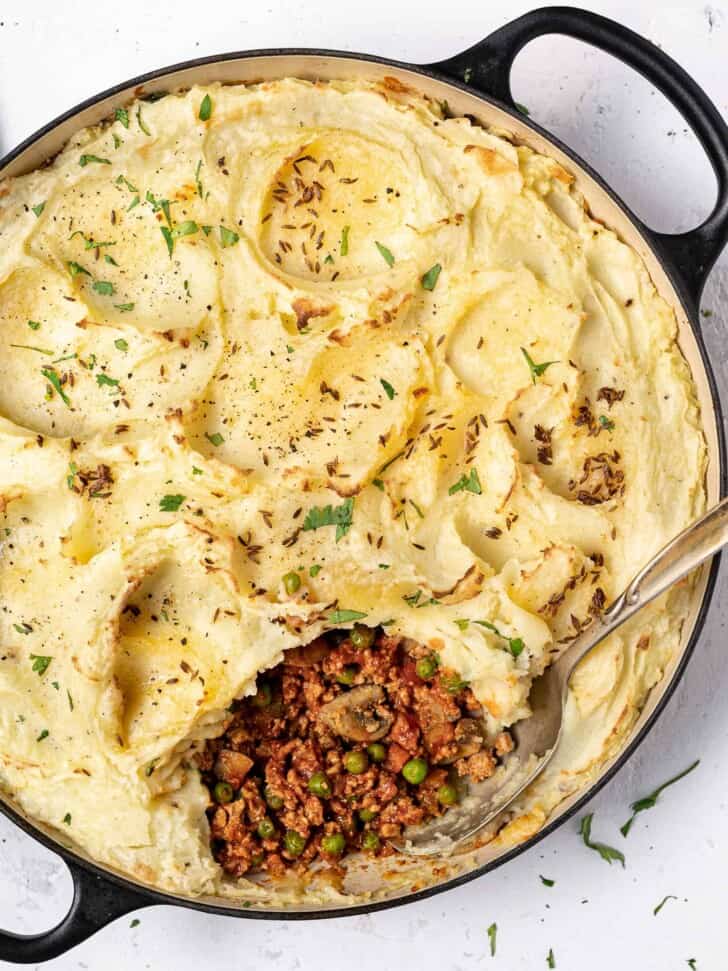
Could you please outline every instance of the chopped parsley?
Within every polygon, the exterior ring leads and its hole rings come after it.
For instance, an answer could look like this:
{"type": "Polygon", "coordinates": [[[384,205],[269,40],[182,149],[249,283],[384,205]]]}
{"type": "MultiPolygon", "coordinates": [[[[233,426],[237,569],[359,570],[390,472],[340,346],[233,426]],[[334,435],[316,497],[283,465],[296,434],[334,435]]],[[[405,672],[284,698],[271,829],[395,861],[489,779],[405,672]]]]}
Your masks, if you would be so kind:
{"type": "Polygon", "coordinates": [[[119,121],[125,129],[129,129],[129,119],[128,110],[124,108],[115,108],[115,120],[119,121]]]}
{"type": "Polygon", "coordinates": [[[70,711],[74,711],[75,706],[74,703],[73,698],[69,690],[67,688],[67,698],[69,705],[69,707],[70,711]]]}
{"type": "Polygon", "coordinates": [[[701,761],[698,759],[687,768],[658,787],[650,794],[636,801],[631,804],[632,815],[620,829],[623,836],[627,837],[636,816],[641,812],[653,808],[656,804],[659,797],[663,790],[680,780],[695,769],[701,761]]]}
{"type": "Polygon", "coordinates": [[[110,160],[91,154],[82,154],[79,159],[79,165],[83,167],[91,163],[111,165],[110,160]]]}
{"type": "Polygon", "coordinates": [[[354,499],[350,498],[337,508],[330,505],[323,507],[314,507],[310,509],[306,516],[302,527],[304,531],[315,530],[327,526],[336,525],[336,543],[351,529],[353,515],[354,499]]]}
{"type": "Polygon", "coordinates": [[[71,405],[70,400],[64,391],[58,374],[52,367],[45,367],[41,369],[41,373],[60,397],[69,409],[71,405]]]}
{"type": "Polygon", "coordinates": [[[114,143],[114,147],[115,149],[119,148],[122,143],[123,145],[123,141],[116,132],[112,132],[112,136],[114,143]]]}
{"type": "Polygon", "coordinates": [[[322,566],[318,564],[313,564],[309,570],[309,574],[311,578],[315,578],[321,570],[322,566]]]}
{"type": "Polygon", "coordinates": [[[615,422],[604,415],[600,415],[598,418],[599,423],[604,429],[612,431],[615,427],[615,422]]]}
{"type": "Polygon", "coordinates": [[[96,375],[97,386],[101,387],[106,386],[112,388],[117,388],[119,384],[119,380],[113,378],[102,372],[101,372],[96,375]]]}
{"type": "Polygon", "coordinates": [[[84,241],[84,247],[86,250],[103,248],[116,245],[116,242],[112,241],[105,241],[97,242],[91,237],[87,237],[79,229],[70,234],[69,238],[72,239],[80,235],[84,241]]]}
{"type": "Polygon", "coordinates": [[[110,296],[114,294],[115,290],[113,283],[109,281],[95,280],[92,285],[93,290],[101,295],[110,296]]]}
{"type": "Polygon", "coordinates": [[[531,376],[532,382],[535,386],[536,378],[542,376],[548,368],[559,361],[550,361],[537,364],[534,362],[525,348],[521,347],[522,354],[523,354],[529,369],[531,376]]]}
{"type": "Polygon", "coordinates": [[[493,922],[487,929],[488,940],[489,938],[490,952],[491,956],[495,956],[496,950],[496,944],[497,924],[493,922]]]}
{"type": "Polygon", "coordinates": [[[516,102],[516,107],[523,115],[530,116],[530,111],[528,107],[520,103],[516,102]]]}
{"type": "Polygon", "coordinates": [[[205,94],[199,108],[198,116],[201,121],[207,121],[210,119],[212,111],[212,101],[209,94],[205,94]]]}
{"type": "Polygon", "coordinates": [[[216,432],[212,434],[206,433],[205,436],[208,440],[213,446],[219,446],[224,443],[224,438],[220,432],[216,432]]]}
{"type": "MultiPolygon", "coordinates": [[[[511,638],[504,634],[494,625],[491,622],[475,620],[474,624],[484,627],[494,633],[502,639],[507,641],[509,649],[515,659],[521,654],[525,647],[524,641],[520,638],[511,638]]],[[[461,627],[462,621],[455,621],[461,627]]]]}
{"type": "Polygon", "coordinates": [[[556,964],[555,959],[552,948],[550,948],[546,960],[547,964],[547,968],[552,969],[556,969],[556,964]]]}
{"type": "Polygon", "coordinates": [[[340,242],[340,255],[344,256],[348,255],[349,245],[349,238],[350,226],[347,225],[342,228],[340,242]]]}
{"type": "Polygon", "coordinates": [[[174,237],[178,238],[197,233],[199,230],[198,224],[192,220],[188,220],[176,225],[172,231],[174,237]]]}
{"type": "Polygon", "coordinates": [[[157,199],[153,193],[148,189],[145,196],[145,201],[149,203],[152,207],[152,211],[156,213],[161,210],[166,220],[169,227],[171,228],[172,224],[170,208],[171,204],[168,199],[157,199]]]}
{"type": "Polygon", "coordinates": [[[73,278],[79,275],[84,275],[91,276],[91,273],[80,264],[74,261],[69,261],[67,264],[69,272],[72,278],[73,278]]]}
{"type": "Polygon", "coordinates": [[[327,615],[327,620],[329,623],[338,624],[361,620],[367,616],[367,614],[359,611],[342,609],[337,609],[327,615]]]}
{"type": "Polygon", "coordinates": [[[391,251],[385,246],[379,242],[375,240],[375,244],[380,254],[390,268],[394,265],[395,259],[391,251]]]}
{"type": "Polygon", "coordinates": [[[168,249],[170,258],[173,253],[175,240],[182,237],[195,234],[199,231],[199,226],[194,220],[186,220],[170,228],[166,226],[161,226],[160,230],[164,238],[168,249]]]}
{"type": "Polygon", "coordinates": [[[541,881],[544,886],[551,887],[555,886],[555,880],[548,878],[544,877],[543,875],[539,875],[541,881]]]}
{"type": "Polygon", "coordinates": [[[373,485],[381,491],[384,491],[384,484],[382,480],[378,478],[374,478],[372,481],[372,485],[373,485]]]}
{"type": "Polygon", "coordinates": [[[54,352],[48,349],[37,347],[31,345],[17,344],[12,343],[8,346],[19,349],[25,349],[37,352],[43,354],[47,356],[53,356],[54,352]]]}
{"type": "Polygon", "coordinates": [[[46,739],[49,735],[50,734],[48,729],[43,729],[35,741],[40,742],[46,739]]]}
{"type": "Polygon", "coordinates": [[[119,265],[109,254],[105,254],[104,257],[105,262],[109,264],[114,266],[118,266],[119,265]]]}
{"type": "Polygon", "coordinates": [[[197,193],[200,198],[203,198],[203,188],[202,184],[200,180],[200,172],[202,164],[203,164],[202,159],[199,159],[195,171],[195,181],[197,193]]]}
{"type": "Polygon", "coordinates": [[[602,858],[611,865],[613,859],[621,862],[622,866],[625,867],[625,858],[621,851],[602,843],[591,841],[591,827],[593,816],[593,812],[582,818],[579,832],[582,837],[584,844],[589,848],[599,853],[602,858]]]}
{"type": "Polygon", "coordinates": [[[201,475],[203,474],[203,470],[193,465],[192,470],[192,474],[195,475],[201,475]]]}
{"type": "Polygon", "coordinates": [[[687,959],[687,962],[686,962],[691,969],[691,971],[697,971],[697,964],[696,959],[692,958],[691,959],[687,959]]]}
{"type": "Polygon", "coordinates": [[[467,477],[464,472],[459,480],[448,489],[448,495],[452,495],[461,491],[467,491],[477,495],[482,494],[482,489],[477,470],[474,466],[467,477]]]}
{"type": "Polygon", "coordinates": [[[187,496],[179,494],[167,494],[159,501],[159,507],[161,511],[168,512],[177,512],[187,496]]]}
{"type": "Polygon", "coordinates": [[[130,192],[136,193],[139,191],[124,175],[120,175],[116,178],[115,183],[117,185],[124,185],[130,192]]]}
{"type": "Polygon", "coordinates": [[[384,379],[380,379],[380,382],[388,398],[392,401],[396,394],[395,388],[388,382],[384,379]]]}
{"type": "Polygon", "coordinates": [[[411,607],[415,607],[418,609],[432,605],[439,605],[440,602],[433,597],[431,597],[421,602],[421,598],[423,595],[423,591],[419,589],[412,594],[408,595],[404,595],[402,599],[411,607]]]}
{"type": "Polygon", "coordinates": [[[652,913],[656,916],[664,906],[668,900],[673,899],[678,900],[677,896],[673,895],[666,895],[654,909],[652,913]]]}
{"type": "Polygon", "coordinates": [[[114,304],[115,309],[119,310],[121,312],[125,312],[132,311],[135,305],[132,301],[131,303],[114,304]]]}
{"type": "MultiPolygon", "coordinates": [[[[25,635],[31,634],[33,630],[32,626],[26,623],[18,624],[17,623],[13,625],[15,630],[19,633],[25,635]]],[[[33,656],[31,654],[31,659],[33,656]]]]}
{"type": "Polygon", "coordinates": [[[37,673],[40,677],[45,673],[53,659],[53,656],[43,656],[34,654],[30,654],[30,659],[32,662],[32,671],[37,673]]]}
{"type": "Polygon", "coordinates": [[[128,351],[128,343],[124,338],[119,338],[114,341],[114,346],[119,350],[123,352],[128,351]]]}
{"type": "Polygon", "coordinates": [[[37,218],[41,218],[40,217],[44,210],[46,203],[44,200],[43,202],[31,207],[32,211],[37,218]]]}
{"type": "Polygon", "coordinates": [[[130,928],[134,928],[140,925],[140,921],[138,918],[134,918],[130,923],[130,928]]]}
{"type": "Polygon", "coordinates": [[[421,281],[422,286],[425,290],[430,291],[434,290],[438,280],[442,268],[440,264],[436,263],[422,276],[421,281]]]}
{"type": "Polygon", "coordinates": [[[238,243],[240,238],[237,233],[221,225],[219,228],[221,244],[222,248],[228,248],[238,243]]]}
{"type": "Polygon", "coordinates": [[[28,320],[27,323],[28,326],[31,330],[36,331],[41,327],[40,322],[35,321],[31,320],[28,320]]]}
{"type": "Polygon", "coordinates": [[[63,823],[67,825],[71,825],[72,819],[72,817],[70,813],[66,813],[63,819],[63,823]]]}

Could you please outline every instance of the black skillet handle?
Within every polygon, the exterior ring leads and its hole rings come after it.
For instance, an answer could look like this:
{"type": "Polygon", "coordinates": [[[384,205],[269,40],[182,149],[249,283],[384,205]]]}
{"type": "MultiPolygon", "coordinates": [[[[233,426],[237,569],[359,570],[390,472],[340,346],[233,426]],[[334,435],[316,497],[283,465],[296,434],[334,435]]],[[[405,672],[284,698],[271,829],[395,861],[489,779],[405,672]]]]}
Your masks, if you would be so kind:
{"type": "Polygon", "coordinates": [[[683,116],[697,137],[711,162],[718,184],[718,197],[712,212],[702,224],[689,232],[678,234],[660,234],[643,225],[645,232],[681,284],[686,296],[697,306],[709,272],[728,240],[728,126],[712,102],[692,78],[671,58],[648,40],[614,21],[581,9],[555,6],[534,10],[509,23],[466,51],[431,67],[455,80],[464,81],[481,93],[499,100],[512,110],[516,107],[510,87],[510,72],[516,56],[527,43],[542,35],[561,34],[586,42],[613,55],[640,73],[667,97],[683,116]]]}
{"type": "Polygon", "coordinates": [[[34,964],[44,962],[64,953],[91,936],[116,918],[149,905],[154,902],[142,892],[133,891],[92,872],[70,861],[66,861],[73,877],[74,895],[70,910],[61,922],[49,931],[34,935],[19,935],[0,931],[0,960],[18,964],[34,964]]]}

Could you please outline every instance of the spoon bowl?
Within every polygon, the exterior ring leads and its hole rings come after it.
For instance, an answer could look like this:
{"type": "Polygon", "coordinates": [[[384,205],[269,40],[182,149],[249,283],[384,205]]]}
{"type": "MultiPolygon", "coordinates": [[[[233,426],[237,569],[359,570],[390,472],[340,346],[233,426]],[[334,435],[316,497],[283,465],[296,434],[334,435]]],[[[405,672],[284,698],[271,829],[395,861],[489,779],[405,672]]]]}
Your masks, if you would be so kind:
{"type": "Polygon", "coordinates": [[[509,807],[521,792],[540,775],[555,753],[560,741],[570,678],[580,661],[610,634],[646,605],[694,570],[728,543],[728,498],[723,500],[671,541],[644,566],[621,595],[600,615],[584,628],[542,675],[533,680],[529,697],[530,715],[509,728],[515,745],[491,777],[479,783],[460,786],[459,806],[423,825],[406,829],[396,848],[409,855],[428,856],[452,852],[475,835],[509,807]]]}

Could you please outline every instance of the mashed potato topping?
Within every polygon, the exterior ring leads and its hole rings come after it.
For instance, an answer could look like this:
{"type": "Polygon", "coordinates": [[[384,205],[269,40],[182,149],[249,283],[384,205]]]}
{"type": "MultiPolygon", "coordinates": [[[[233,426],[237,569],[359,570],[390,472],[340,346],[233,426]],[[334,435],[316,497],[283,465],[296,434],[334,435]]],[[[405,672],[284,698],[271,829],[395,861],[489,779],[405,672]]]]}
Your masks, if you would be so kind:
{"type": "MultiPolygon", "coordinates": [[[[108,124],[81,132],[49,166],[0,186],[0,780],[26,812],[72,839],[93,857],[153,884],[188,894],[243,892],[224,879],[210,852],[205,790],[189,754],[220,731],[232,700],[255,691],[255,676],[327,629],[362,622],[424,643],[471,685],[495,733],[527,714],[530,679],[618,592],[642,563],[703,508],[704,446],[691,376],[676,344],[676,323],[636,254],[589,214],[560,164],[449,112],[398,83],[288,81],[198,89],[120,108],[108,124]]],[[[538,828],[561,798],[585,784],[620,743],[677,645],[689,595],[683,586],[635,618],[582,665],[571,684],[564,745],[547,773],[523,798],[500,840],[520,840],[538,828]]]]}

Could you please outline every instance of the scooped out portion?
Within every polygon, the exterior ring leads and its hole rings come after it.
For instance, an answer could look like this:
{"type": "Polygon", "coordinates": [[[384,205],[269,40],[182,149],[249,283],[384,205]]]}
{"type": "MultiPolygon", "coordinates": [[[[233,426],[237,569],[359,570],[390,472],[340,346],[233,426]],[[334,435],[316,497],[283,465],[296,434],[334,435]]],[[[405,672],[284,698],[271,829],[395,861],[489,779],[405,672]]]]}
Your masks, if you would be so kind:
{"type": "Polygon", "coordinates": [[[400,836],[404,828],[437,817],[458,803],[460,779],[479,781],[493,775],[500,757],[514,747],[507,731],[490,740],[485,737],[480,703],[456,673],[441,666],[438,656],[411,639],[386,635],[382,630],[358,625],[352,631],[332,631],[305,646],[286,651],[284,661],[259,680],[257,694],[236,703],[222,735],[209,742],[197,760],[210,794],[208,813],[214,857],[226,872],[236,877],[258,870],[278,877],[292,867],[302,872],[315,862],[332,865],[357,850],[382,857],[394,851],[387,841],[400,836]]]}

